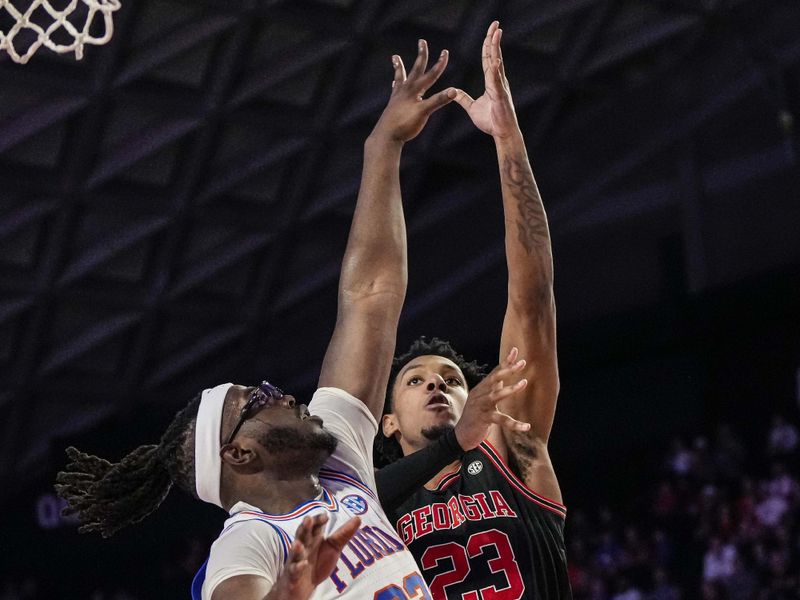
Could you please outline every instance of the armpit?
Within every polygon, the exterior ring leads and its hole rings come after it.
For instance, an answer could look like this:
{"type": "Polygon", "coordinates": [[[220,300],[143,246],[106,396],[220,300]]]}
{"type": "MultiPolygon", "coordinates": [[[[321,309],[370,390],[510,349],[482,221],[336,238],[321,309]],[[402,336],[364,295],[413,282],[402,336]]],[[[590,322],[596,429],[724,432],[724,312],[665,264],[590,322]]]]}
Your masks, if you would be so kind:
{"type": "Polygon", "coordinates": [[[540,451],[530,436],[524,433],[504,431],[503,433],[508,451],[508,459],[509,465],[513,472],[523,481],[527,481],[535,465],[537,459],[540,455],[540,451]]]}

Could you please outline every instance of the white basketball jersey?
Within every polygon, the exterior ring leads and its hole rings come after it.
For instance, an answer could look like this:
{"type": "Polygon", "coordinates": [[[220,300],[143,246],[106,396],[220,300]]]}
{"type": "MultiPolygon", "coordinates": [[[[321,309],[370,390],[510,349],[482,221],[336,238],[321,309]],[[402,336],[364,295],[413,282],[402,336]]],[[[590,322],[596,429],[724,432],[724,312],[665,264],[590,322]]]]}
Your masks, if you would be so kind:
{"type": "Polygon", "coordinates": [[[316,600],[339,598],[357,600],[385,600],[430,599],[429,591],[412,556],[393,529],[377,500],[372,459],[372,441],[377,431],[377,424],[363,403],[344,391],[334,388],[320,388],[315,394],[309,407],[311,413],[323,419],[324,427],[339,439],[338,447],[320,472],[321,496],[303,503],[287,514],[273,516],[240,501],[234,506],[221,534],[212,546],[208,563],[198,576],[193,587],[194,594],[208,600],[219,583],[235,575],[259,575],[274,583],[281,571],[297,529],[305,517],[320,514],[327,514],[326,537],[354,516],[361,518],[361,527],[346,546],[332,575],[317,587],[312,597],[316,600]]]}

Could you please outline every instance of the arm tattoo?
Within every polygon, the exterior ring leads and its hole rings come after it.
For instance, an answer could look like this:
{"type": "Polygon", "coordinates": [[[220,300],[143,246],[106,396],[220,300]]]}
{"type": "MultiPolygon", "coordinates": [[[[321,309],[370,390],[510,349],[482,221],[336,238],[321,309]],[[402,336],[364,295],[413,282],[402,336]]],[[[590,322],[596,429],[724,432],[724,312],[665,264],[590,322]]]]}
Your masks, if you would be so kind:
{"type": "Polygon", "coordinates": [[[538,457],[538,453],[535,446],[525,434],[506,432],[504,430],[504,435],[508,452],[509,465],[514,473],[522,480],[526,481],[538,457]]]}
{"type": "Polygon", "coordinates": [[[529,255],[549,250],[550,242],[547,221],[543,205],[527,161],[524,157],[506,157],[503,162],[502,169],[503,181],[510,189],[512,196],[517,200],[519,209],[519,217],[517,222],[519,241],[529,255]]]}

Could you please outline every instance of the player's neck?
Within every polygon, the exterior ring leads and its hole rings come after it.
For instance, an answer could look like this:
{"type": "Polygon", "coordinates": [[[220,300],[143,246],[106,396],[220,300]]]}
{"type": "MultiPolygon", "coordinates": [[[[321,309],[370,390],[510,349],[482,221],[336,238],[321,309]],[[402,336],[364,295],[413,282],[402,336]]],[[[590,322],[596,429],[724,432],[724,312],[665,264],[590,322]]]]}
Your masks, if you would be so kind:
{"type": "Polygon", "coordinates": [[[276,476],[267,472],[262,472],[254,476],[245,478],[239,481],[232,492],[222,499],[228,510],[237,502],[244,502],[256,507],[263,512],[271,514],[285,514],[301,504],[318,497],[322,491],[318,478],[312,474],[290,476],[276,476]]]}

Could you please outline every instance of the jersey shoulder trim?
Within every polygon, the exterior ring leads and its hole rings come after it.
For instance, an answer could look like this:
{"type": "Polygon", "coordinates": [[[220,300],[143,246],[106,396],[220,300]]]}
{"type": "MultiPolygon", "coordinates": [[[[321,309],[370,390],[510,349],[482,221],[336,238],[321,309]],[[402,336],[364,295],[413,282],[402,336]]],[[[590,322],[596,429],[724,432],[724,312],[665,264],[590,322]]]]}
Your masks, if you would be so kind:
{"type": "Polygon", "coordinates": [[[509,467],[504,461],[498,452],[488,441],[483,441],[478,448],[490,461],[511,486],[518,490],[524,497],[545,509],[564,518],[566,517],[567,510],[566,506],[543,496],[530,489],[509,467]]]}
{"type": "Polygon", "coordinates": [[[311,510],[317,508],[322,508],[330,512],[337,512],[339,508],[338,502],[334,496],[327,491],[323,486],[321,499],[310,500],[303,503],[298,506],[291,512],[284,514],[271,514],[262,512],[245,510],[237,513],[232,516],[237,517],[241,515],[268,521],[289,521],[299,518],[311,510]]]}
{"type": "Polygon", "coordinates": [[[461,477],[460,470],[453,472],[449,473],[443,476],[435,488],[435,491],[441,491],[445,489],[454,482],[461,477]]]}

